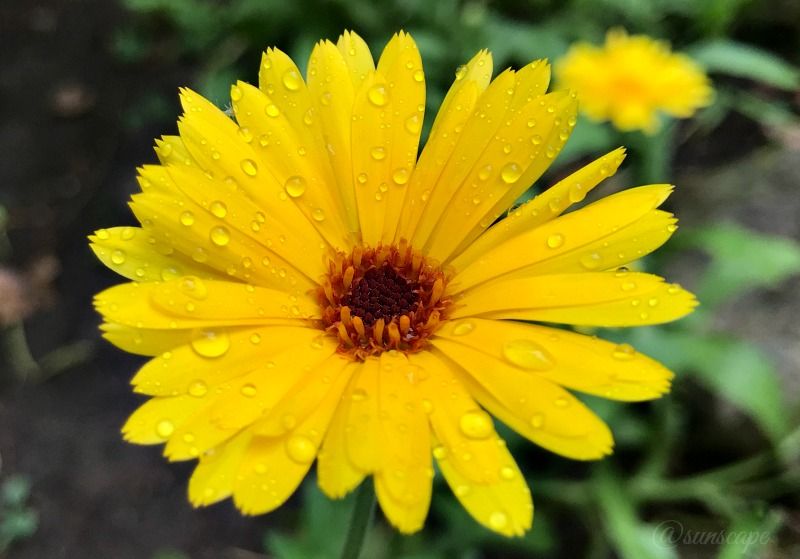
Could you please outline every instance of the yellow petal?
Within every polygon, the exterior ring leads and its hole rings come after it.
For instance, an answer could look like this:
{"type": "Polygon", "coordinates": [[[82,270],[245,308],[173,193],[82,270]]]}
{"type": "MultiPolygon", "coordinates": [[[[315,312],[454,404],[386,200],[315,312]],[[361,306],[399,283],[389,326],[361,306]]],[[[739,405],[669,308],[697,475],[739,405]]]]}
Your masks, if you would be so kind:
{"type": "Polygon", "coordinates": [[[210,279],[223,279],[222,275],[182,255],[174,253],[169,247],[155,244],[155,239],[145,229],[134,227],[116,227],[97,231],[89,238],[91,242],[90,247],[101,262],[114,271],[131,280],[143,282],[162,281],[185,275],[194,275],[210,279]]]}
{"type": "Polygon", "coordinates": [[[584,405],[568,392],[555,384],[470,347],[447,339],[437,338],[432,344],[448,358],[469,373],[463,379],[472,395],[488,410],[511,428],[535,443],[551,451],[571,458],[583,460],[596,459],[610,453],[613,445],[613,439],[607,426],[584,405]]]}
{"type": "Polygon", "coordinates": [[[378,388],[379,360],[375,358],[368,358],[363,363],[360,369],[354,373],[354,377],[345,395],[345,399],[349,399],[349,411],[345,439],[347,454],[352,464],[360,470],[369,473],[376,471],[379,466],[380,455],[379,395],[378,388]]]}
{"type": "MultiPolygon", "coordinates": [[[[537,264],[579,250],[592,243],[602,241],[645,216],[664,201],[673,188],[668,185],[651,185],[627,190],[602,199],[578,211],[567,214],[526,232],[517,235],[491,248],[459,273],[454,282],[455,289],[461,291],[516,270],[535,269],[537,264]]],[[[630,259],[635,260],[639,255],[631,254],[630,259]]],[[[671,234],[665,226],[661,231],[671,234]]]]}
{"type": "Polygon", "coordinates": [[[129,442],[145,445],[160,444],[166,442],[174,433],[178,425],[204,405],[204,401],[188,396],[177,396],[175,397],[151,398],[141,405],[128,419],[122,429],[124,439],[129,442]]]}
{"type": "Polygon", "coordinates": [[[508,537],[523,535],[532,526],[534,509],[530,491],[518,467],[504,445],[496,445],[498,454],[505,463],[502,479],[493,483],[475,484],[461,473],[448,458],[437,459],[440,470],[451,489],[461,504],[476,521],[493,531],[508,537]]]}
{"type": "Polygon", "coordinates": [[[108,289],[95,296],[95,306],[107,321],[138,328],[153,329],[206,328],[215,326],[257,324],[289,324],[293,321],[300,321],[320,311],[311,296],[296,296],[269,289],[235,283],[203,280],[190,276],[179,279],[162,283],[126,283],[108,289]]]}
{"type": "Polygon", "coordinates": [[[625,148],[618,148],[581,168],[531,200],[509,211],[504,219],[491,227],[453,259],[452,263],[457,269],[462,269],[493,248],[512,238],[531,230],[545,222],[558,217],[571,205],[580,201],[598,184],[607,177],[613,176],[625,157],[625,148]]]}
{"type": "Polygon", "coordinates": [[[192,157],[190,153],[186,148],[180,136],[165,135],[155,141],[155,152],[161,164],[165,166],[169,165],[182,166],[197,168],[197,164],[192,157]]]}
{"type": "Polygon", "coordinates": [[[348,68],[341,52],[334,44],[326,40],[317,44],[313,50],[309,62],[307,75],[308,89],[314,104],[315,115],[311,119],[316,119],[317,125],[322,127],[323,137],[326,143],[324,147],[336,178],[336,184],[347,218],[347,222],[352,230],[356,231],[359,225],[352,170],[351,137],[352,108],[355,96],[355,90],[351,81],[348,68]]]}
{"type": "Polygon", "coordinates": [[[494,113],[503,124],[493,131],[492,139],[478,157],[470,161],[469,169],[442,215],[426,244],[428,253],[435,258],[445,262],[460,247],[466,247],[495,220],[546,170],[568,139],[577,109],[577,101],[566,92],[557,92],[535,98],[519,109],[509,108],[503,113],[494,113]]]}
{"type": "Polygon", "coordinates": [[[328,395],[307,419],[298,425],[296,429],[279,438],[269,438],[255,437],[246,451],[234,487],[234,503],[245,514],[259,514],[271,511],[283,504],[295,490],[311,466],[321,443],[348,379],[347,375],[342,375],[331,389],[328,395]]]}
{"type": "Polygon", "coordinates": [[[674,284],[666,284],[661,277],[648,274],[624,272],[603,272],[597,273],[558,274],[516,279],[498,279],[467,291],[459,302],[461,306],[455,310],[453,317],[480,316],[484,318],[505,318],[593,326],[637,326],[669,322],[684,316],[693,310],[697,303],[693,295],[674,284]]]}
{"type": "Polygon", "coordinates": [[[348,388],[339,404],[327,432],[318,456],[317,469],[318,484],[323,493],[333,499],[340,499],[349,493],[363,481],[365,473],[355,467],[348,457],[346,445],[346,431],[352,393],[348,388]]]}
{"type": "Polygon", "coordinates": [[[189,332],[186,340],[178,347],[173,346],[167,354],[160,354],[142,367],[132,380],[136,392],[157,396],[189,394],[196,382],[201,382],[206,390],[194,390],[202,397],[215,386],[264,365],[277,355],[291,349],[303,354],[333,352],[336,346],[334,340],[315,328],[278,326],[269,327],[235,328],[220,329],[220,335],[224,336],[225,352],[217,356],[202,345],[211,341],[201,332],[189,332]]]}
{"type": "Polygon", "coordinates": [[[357,90],[365,79],[375,68],[373,59],[368,46],[361,37],[352,31],[346,31],[338,38],[337,47],[341,53],[347,67],[353,88],[357,90]]]}
{"type": "Polygon", "coordinates": [[[451,322],[437,332],[437,336],[469,346],[532,375],[552,381],[567,388],[615,400],[638,401],[658,398],[669,390],[672,373],[657,362],[637,352],[627,344],[620,345],[564,330],[511,321],[470,318],[464,320],[451,322]]]}
{"type": "MultiPolygon", "coordinates": [[[[456,185],[437,181],[446,162],[450,159],[464,125],[471,114],[480,96],[491,80],[492,68],[492,57],[488,51],[482,50],[468,64],[459,69],[457,76],[440,107],[411,179],[396,236],[396,240],[411,239],[431,194],[431,189],[435,184],[438,189],[453,189],[456,185]]],[[[422,115],[411,117],[404,125],[411,130],[421,129],[423,124],[422,115]]]]}
{"type": "Polygon", "coordinates": [[[245,431],[201,456],[190,479],[188,491],[189,499],[193,506],[198,507],[208,506],[231,496],[236,476],[243,456],[252,438],[250,431],[245,431]]]}
{"type": "Polygon", "coordinates": [[[190,343],[192,336],[192,330],[158,330],[137,328],[114,323],[104,323],[99,327],[103,332],[103,337],[119,348],[130,353],[149,356],[155,356],[178,346],[190,343]]]}

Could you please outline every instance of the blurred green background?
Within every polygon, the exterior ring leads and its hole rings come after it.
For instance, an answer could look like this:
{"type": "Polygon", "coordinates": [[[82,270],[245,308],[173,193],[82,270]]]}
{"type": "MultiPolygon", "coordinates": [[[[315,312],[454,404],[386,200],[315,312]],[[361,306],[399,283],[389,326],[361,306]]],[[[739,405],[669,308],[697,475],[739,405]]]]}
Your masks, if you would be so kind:
{"type": "Polygon", "coordinates": [[[619,144],[631,147],[624,169],[599,189],[601,195],[651,180],[641,163],[657,141],[662,181],[679,185],[666,206],[681,218],[681,230],[642,267],[680,282],[698,293],[703,306],[686,320],[662,327],[596,332],[630,344],[668,364],[678,375],[671,395],[656,403],[625,405],[585,398],[610,424],[618,441],[615,455],[598,464],[575,463],[549,454],[506,431],[509,444],[531,484],[537,508],[533,531],[522,539],[502,540],[472,522],[437,477],[433,506],[425,530],[411,538],[397,535],[379,518],[371,529],[363,558],[463,559],[528,557],[653,559],[692,558],[800,558],[800,257],[800,7],[795,0],[575,0],[479,1],[253,0],[4,0],[0,8],[0,111],[0,372],[0,557],[22,558],[321,559],[338,556],[352,501],[330,502],[321,496],[312,477],[286,506],[266,517],[242,518],[229,502],[194,512],[184,496],[191,465],[165,463],[157,449],[128,446],[119,437],[119,427],[138,402],[127,383],[141,361],[98,341],[91,294],[119,280],[93,260],[84,237],[94,229],[134,222],[124,203],[135,188],[135,166],[153,161],[152,138],[175,131],[178,86],[189,85],[225,108],[230,84],[238,78],[254,83],[261,50],[275,44],[289,53],[303,69],[314,42],[352,28],[366,38],[376,55],[400,27],[412,33],[422,52],[428,83],[428,125],[457,67],[483,47],[494,51],[495,68],[518,67],[537,57],[558,59],[575,40],[599,43],[612,26],[669,40],[675,49],[689,54],[712,75],[716,102],[690,120],[665,124],[663,133],[653,138],[615,132],[610,126],[581,119],[563,154],[532,193],[619,144]]]}

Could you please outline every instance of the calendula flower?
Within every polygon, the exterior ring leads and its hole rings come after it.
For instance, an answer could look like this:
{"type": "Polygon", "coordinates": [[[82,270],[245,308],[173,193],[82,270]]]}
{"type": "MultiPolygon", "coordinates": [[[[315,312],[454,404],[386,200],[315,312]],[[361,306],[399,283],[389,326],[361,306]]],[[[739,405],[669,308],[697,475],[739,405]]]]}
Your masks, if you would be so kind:
{"type": "Polygon", "coordinates": [[[629,36],[624,30],[609,30],[603,48],[582,42],[574,45],[556,65],[556,74],[560,84],[577,92],[581,103],[581,110],[592,119],[600,121],[610,120],[621,131],[641,130],[651,134],[659,129],[659,112],[679,118],[689,118],[698,109],[710,104],[713,91],[707,76],[689,57],[671,52],[668,43],[642,35],[629,36]]]}
{"type": "Polygon", "coordinates": [[[676,227],[672,214],[656,209],[672,191],[670,185],[650,185],[624,191],[570,213],[563,213],[620,165],[624,151],[611,151],[496,222],[549,165],[566,141],[575,122],[577,99],[568,92],[546,93],[550,67],[542,60],[492,79],[492,56],[483,50],[457,72],[419,159],[417,155],[425,103],[425,80],[418,50],[409,34],[395,34],[375,66],[365,41],[348,31],[334,44],[324,40],[313,49],[305,82],[291,59],[273,48],[263,55],[258,88],[239,81],[230,92],[235,121],[195,92],[183,90],[179,134],[156,141],[160,163],[139,169],[140,192],[130,204],[142,226],[100,230],[90,240],[101,261],[131,280],[96,296],[106,338],[124,350],[153,357],[133,379],[136,392],[150,396],[123,428],[125,439],[138,444],[163,444],[168,460],[199,460],[189,485],[190,502],[201,507],[229,497],[246,514],[266,513],[282,505],[296,489],[316,459],[320,489],[331,498],[343,497],[371,474],[384,515],[403,533],[420,530],[429,509],[435,462],[458,499],[477,521],[502,535],[520,535],[532,525],[533,505],[525,479],[495,430],[492,415],[538,445],[570,458],[591,461],[612,452],[612,433],[570,390],[626,401],[655,399],[668,390],[672,373],[630,347],[531,322],[608,326],[635,326],[670,321],[688,313],[696,303],[692,295],[658,277],[620,268],[664,243],[676,227]]]}

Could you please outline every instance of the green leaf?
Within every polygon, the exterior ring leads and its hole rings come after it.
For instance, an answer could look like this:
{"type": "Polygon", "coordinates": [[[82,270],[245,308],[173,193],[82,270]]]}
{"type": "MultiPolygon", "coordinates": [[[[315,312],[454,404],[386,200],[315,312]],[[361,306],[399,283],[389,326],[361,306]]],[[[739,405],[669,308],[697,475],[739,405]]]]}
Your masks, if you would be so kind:
{"type": "Polygon", "coordinates": [[[711,256],[712,260],[698,288],[698,298],[705,307],[711,308],[744,292],[755,288],[772,287],[800,272],[800,245],[790,239],[762,234],[730,223],[724,223],[699,230],[683,233],[682,242],[692,247],[701,249],[711,256]]]}
{"type": "Polygon", "coordinates": [[[660,361],[673,370],[692,372],[700,382],[748,414],[772,440],[777,441],[789,430],[788,418],[778,374],[768,355],[754,345],[744,341],[718,336],[700,335],[692,331],[669,331],[664,329],[644,328],[629,332],[628,340],[638,349],[660,361]]]}
{"type": "Polygon", "coordinates": [[[746,559],[762,557],[762,551],[772,540],[774,535],[781,526],[783,522],[781,515],[774,510],[770,510],[766,515],[752,512],[736,519],[726,534],[726,539],[721,549],[717,559],[746,559]]]}
{"type": "Polygon", "coordinates": [[[797,68],[768,52],[752,46],[728,40],[714,40],[701,43],[688,50],[688,54],[709,71],[755,80],[781,89],[794,90],[800,87],[800,73],[797,68]]]}

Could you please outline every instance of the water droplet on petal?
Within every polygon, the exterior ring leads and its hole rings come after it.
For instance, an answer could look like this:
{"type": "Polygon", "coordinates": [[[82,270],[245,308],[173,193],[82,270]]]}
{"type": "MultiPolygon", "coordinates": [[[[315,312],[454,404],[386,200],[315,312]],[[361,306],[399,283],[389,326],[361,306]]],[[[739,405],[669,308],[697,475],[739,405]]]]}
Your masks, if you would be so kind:
{"type": "Polygon", "coordinates": [[[508,518],[507,514],[501,511],[496,511],[491,514],[489,518],[489,524],[492,529],[498,531],[502,530],[506,528],[508,524],[508,518]]]}
{"type": "Polygon", "coordinates": [[[455,73],[455,77],[457,81],[463,79],[467,73],[468,69],[466,65],[462,65],[457,68],[455,73]]]}
{"type": "Polygon", "coordinates": [[[244,396],[250,398],[254,397],[257,393],[257,388],[252,384],[248,383],[243,385],[240,389],[240,393],[244,396]]]}
{"type": "Polygon", "coordinates": [[[540,413],[536,413],[530,418],[530,423],[532,427],[538,429],[543,427],[545,420],[544,415],[540,413]]]}
{"type": "Polygon", "coordinates": [[[459,421],[459,426],[462,433],[467,437],[473,439],[484,439],[490,436],[493,431],[493,425],[491,420],[487,413],[481,410],[473,410],[462,415],[459,421]]]}
{"type": "Polygon", "coordinates": [[[378,161],[385,159],[386,155],[386,151],[384,147],[380,146],[376,146],[371,149],[370,152],[371,157],[375,160],[378,161]]]}
{"type": "Polygon", "coordinates": [[[453,335],[460,336],[468,334],[472,332],[475,328],[475,324],[471,321],[465,320],[455,324],[452,331],[453,335]]]}
{"type": "Polygon", "coordinates": [[[387,89],[385,85],[381,84],[376,84],[369,89],[367,93],[368,98],[371,103],[377,107],[381,107],[385,106],[388,102],[389,98],[389,94],[387,89]]]}
{"type": "Polygon", "coordinates": [[[522,173],[522,170],[518,164],[512,162],[507,164],[502,168],[501,173],[501,177],[504,182],[508,184],[511,184],[517,181],[520,177],[522,173]]]}
{"type": "Polygon", "coordinates": [[[280,114],[280,110],[275,104],[271,103],[265,107],[265,113],[269,116],[274,118],[279,116],[280,114]]]}
{"type": "Polygon", "coordinates": [[[512,364],[525,369],[542,371],[550,369],[555,366],[555,361],[545,349],[537,343],[530,340],[520,339],[506,342],[503,347],[503,353],[506,359],[512,364]]]}
{"type": "Polygon", "coordinates": [[[210,240],[216,245],[221,247],[227,245],[230,241],[230,233],[225,227],[221,226],[216,226],[211,229],[209,235],[210,240]]]}
{"type": "Polygon", "coordinates": [[[196,380],[189,385],[188,391],[189,395],[195,397],[200,398],[206,395],[208,391],[208,386],[204,381],[200,380],[196,380]]]}
{"type": "Polygon", "coordinates": [[[120,265],[124,263],[126,259],[126,255],[125,252],[119,249],[117,249],[112,252],[111,257],[111,262],[116,265],[120,265]]]}
{"type": "Polygon", "coordinates": [[[240,100],[243,96],[243,92],[242,91],[238,86],[235,85],[231,87],[230,94],[231,100],[235,102],[240,100]]]}
{"type": "Polygon", "coordinates": [[[257,164],[253,160],[249,159],[245,159],[241,161],[240,166],[243,172],[247,175],[253,177],[257,175],[258,171],[257,164]]]}
{"type": "Polygon", "coordinates": [[[316,447],[310,439],[301,435],[291,435],[286,442],[286,449],[289,456],[292,460],[300,464],[308,464],[313,460],[316,454],[316,447]]]}
{"type": "Polygon", "coordinates": [[[207,329],[199,329],[194,332],[191,344],[192,349],[200,356],[210,358],[215,358],[224,355],[230,349],[230,340],[228,334],[224,331],[219,331],[207,329]]]}
{"type": "Polygon", "coordinates": [[[288,178],[285,183],[285,189],[287,194],[293,198],[297,198],[301,196],[305,193],[307,182],[302,176],[295,175],[288,178]]]}
{"type": "Polygon", "coordinates": [[[210,210],[213,215],[218,218],[222,219],[226,217],[227,213],[227,207],[225,203],[217,200],[218,201],[213,201],[210,205],[210,210]]]}
{"type": "Polygon", "coordinates": [[[596,269],[600,266],[602,262],[602,258],[600,254],[596,252],[592,252],[584,255],[580,258],[580,262],[583,267],[588,270],[592,270],[596,269]]]}
{"type": "Polygon", "coordinates": [[[162,420],[157,423],[156,428],[156,433],[159,437],[164,438],[171,436],[174,431],[174,425],[171,421],[167,420],[162,420]]]}
{"type": "Polygon", "coordinates": [[[615,359],[625,361],[633,359],[636,355],[636,351],[630,344],[624,343],[615,346],[612,352],[612,355],[615,359]]]}
{"type": "Polygon", "coordinates": [[[420,132],[421,128],[421,119],[419,115],[415,114],[408,118],[405,122],[405,128],[408,132],[412,134],[416,134],[420,132]]]}
{"type": "Polygon", "coordinates": [[[291,91],[295,91],[299,89],[301,85],[302,81],[300,76],[295,69],[289,69],[283,74],[282,82],[285,88],[291,91]]]}
{"type": "Polygon", "coordinates": [[[188,227],[192,225],[195,221],[193,213],[189,211],[186,211],[181,214],[180,219],[181,224],[188,227]]]}
{"type": "Polygon", "coordinates": [[[419,69],[413,72],[413,79],[417,82],[423,82],[424,80],[424,74],[423,70],[419,69]]]}
{"type": "Polygon", "coordinates": [[[407,183],[409,179],[409,172],[407,168],[403,167],[395,170],[392,175],[392,180],[398,185],[403,185],[407,183]]]}
{"type": "Polygon", "coordinates": [[[312,212],[312,217],[315,221],[320,222],[324,221],[325,219],[325,215],[324,211],[320,208],[315,208],[312,212]]]}
{"type": "Polygon", "coordinates": [[[510,480],[514,478],[515,476],[515,471],[512,467],[506,466],[501,468],[500,472],[500,476],[504,479],[506,480],[510,480]]]}
{"type": "Polygon", "coordinates": [[[547,237],[546,243],[548,247],[554,249],[558,248],[562,246],[564,242],[564,236],[560,234],[556,233],[551,235],[547,237]]]}

